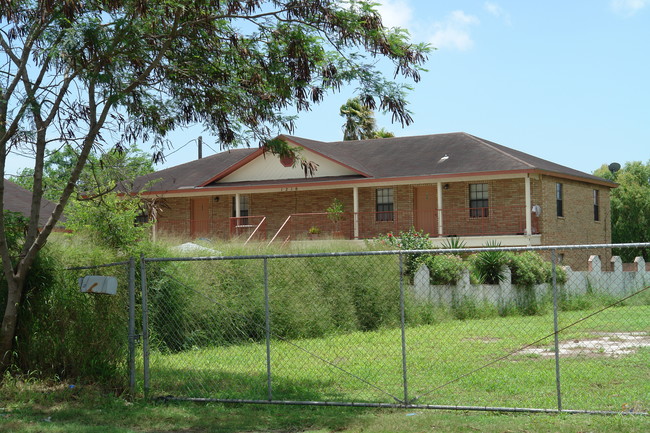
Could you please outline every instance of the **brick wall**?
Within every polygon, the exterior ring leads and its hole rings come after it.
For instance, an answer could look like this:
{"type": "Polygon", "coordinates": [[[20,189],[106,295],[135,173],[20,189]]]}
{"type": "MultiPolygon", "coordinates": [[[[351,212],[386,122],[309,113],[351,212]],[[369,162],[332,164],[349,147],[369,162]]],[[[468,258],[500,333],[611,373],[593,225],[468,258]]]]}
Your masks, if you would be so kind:
{"type": "Polygon", "coordinates": [[[189,237],[190,205],[190,199],[182,197],[176,197],[172,198],[165,198],[158,201],[159,209],[157,215],[157,225],[156,230],[157,236],[185,238],[189,237]]]}
{"type": "MultiPolygon", "coordinates": [[[[539,221],[534,221],[542,235],[542,245],[610,243],[611,239],[609,204],[609,188],[550,176],[531,177],[532,204],[541,206],[542,211],[539,221]],[[557,182],[563,183],[564,199],[564,217],[556,216],[555,187],[557,182]],[[593,221],[593,189],[598,189],[600,201],[600,221],[593,221]]],[[[503,234],[523,233],[525,226],[525,213],[530,211],[525,204],[525,180],[521,178],[475,182],[450,182],[448,188],[443,190],[444,234],[503,234]],[[470,183],[488,183],[490,214],[484,218],[471,218],[469,212],[469,187],[470,183]],[[492,232],[480,231],[489,226],[492,232]]],[[[303,191],[287,191],[249,195],[249,216],[266,215],[267,235],[273,236],[289,215],[300,213],[324,213],[335,198],[342,202],[346,213],[353,212],[353,188],[341,188],[325,190],[303,191]]],[[[408,230],[414,223],[415,186],[409,185],[393,186],[394,211],[393,220],[379,222],[375,216],[377,187],[359,188],[359,218],[360,238],[372,237],[380,233],[408,230]]],[[[187,198],[165,198],[159,217],[159,233],[182,237],[190,237],[191,200],[187,198]]],[[[229,219],[233,213],[233,194],[210,196],[209,216],[211,237],[229,238],[229,219]]],[[[293,218],[293,237],[298,233],[306,234],[309,227],[316,225],[327,233],[333,230],[332,224],[325,215],[293,218]]],[[[586,258],[567,250],[563,257],[566,264],[579,267],[585,262],[586,258]]],[[[345,238],[353,235],[353,219],[348,217],[340,223],[345,238]]],[[[606,250],[595,252],[607,263],[612,254],[606,250]]]]}
{"type": "MultiPolygon", "coordinates": [[[[603,244],[611,242],[610,200],[610,188],[577,181],[557,178],[550,176],[543,176],[541,181],[542,191],[542,210],[541,221],[543,245],[558,245],[603,244]],[[561,183],[563,187],[563,217],[557,217],[556,194],[556,183],[561,183]],[[594,221],[593,192],[596,188],[599,192],[600,207],[599,221],[594,221]]],[[[575,269],[582,270],[588,257],[587,253],[568,250],[562,252],[564,263],[575,269]]],[[[611,249],[591,250],[590,254],[599,255],[603,263],[609,263],[611,256],[611,249]]]]}
{"type": "MultiPolygon", "coordinates": [[[[525,229],[525,213],[527,209],[525,202],[525,179],[511,179],[448,183],[449,187],[443,190],[443,235],[459,235],[506,234],[523,233],[525,229]],[[488,205],[491,209],[486,217],[471,217],[469,212],[470,184],[477,184],[484,183],[488,184],[488,205]]],[[[531,180],[531,192],[533,203],[541,193],[539,181],[531,180]]]]}

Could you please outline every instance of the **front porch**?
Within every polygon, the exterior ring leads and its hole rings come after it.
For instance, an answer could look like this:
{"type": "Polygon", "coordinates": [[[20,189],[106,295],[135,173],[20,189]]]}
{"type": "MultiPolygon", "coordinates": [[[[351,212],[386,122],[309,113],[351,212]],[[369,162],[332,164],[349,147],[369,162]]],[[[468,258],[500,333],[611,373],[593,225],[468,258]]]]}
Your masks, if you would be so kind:
{"type": "Polygon", "coordinates": [[[308,187],[256,189],[249,187],[223,194],[216,190],[213,195],[167,198],[167,211],[161,213],[154,230],[155,236],[172,236],[178,238],[237,239],[245,243],[254,239],[269,243],[332,239],[358,240],[371,239],[390,232],[397,233],[414,228],[428,234],[430,238],[442,242],[449,237],[462,237],[467,245],[481,246],[488,240],[495,240],[504,245],[540,245],[543,226],[541,220],[541,189],[538,178],[524,174],[483,176],[469,179],[431,183],[412,183],[408,182],[334,188],[314,185],[308,187]],[[341,207],[334,214],[332,210],[333,202],[341,207]]]}
{"type": "Polygon", "coordinates": [[[408,230],[412,227],[429,235],[434,245],[440,245],[450,237],[462,237],[467,246],[482,246],[488,240],[496,241],[505,246],[530,245],[541,245],[541,237],[537,217],[533,214],[528,223],[526,208],[522,206],[503,207],[436,209],[421,211],[361,212],[344,212],[335,218],[326,212],[312,213],[297,213],[288,215],[278,227],[269,227],[268,219],[265,215],[235,217],[205,220],[158,220],[155,229],[156,236],[162,236],[187,233],[193,238],[200,238],[247,241],[253,240],[274,243],[336,239],[349,240],[371,239],[390,232],[397,233],[408,230]],[[530,226],[530,234],[527,233],[527,222],[530,226]]]}
{"type": "Polygon", "coordinates": [[[530,234],[527,234],[526,208],[522,206],[505,207],[438,209],[423,211],[364,212],[344,212],[336,221],[327,213],[302,213],[289,215],[279,229],[270,237],[270,241],[283,241],[333,239],[359,240],[371,239],[390,232],[397,233],[408,230],[412,227],[429,235],[435,245],[441,245],[448,237],[462,237],[468,246],[481,246],[488,240],[495,240],[504,245],[541,245],[541,239],[538,219],[534,214],[530,221],[530,234]]]}

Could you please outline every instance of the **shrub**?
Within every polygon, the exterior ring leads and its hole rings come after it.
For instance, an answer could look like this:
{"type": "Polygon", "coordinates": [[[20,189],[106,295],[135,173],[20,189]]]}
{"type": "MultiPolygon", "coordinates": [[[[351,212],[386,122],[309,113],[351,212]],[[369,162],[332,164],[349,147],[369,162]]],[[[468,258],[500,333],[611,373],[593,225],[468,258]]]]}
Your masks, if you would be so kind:
{"type": "MultiPolygon", "coordinates": [[[[107,268],[84,271],[69,271],[64,269],[66,255],[71,251],[63,245],[50,242],[39,253],[38,259],[30,273],[23,302],[20,310],[15,349],[18,367],[24,372],[37,371],[48,377],[72,378],[102,383],[113,388],[122,389],[126,382],[127,341],[127,289],[127,267],[107,268]],[[78,277],[91,274],[115,275],[118,279],[118,294],[114,296],[108,295],[79,293],[78,277]]],[[[86,260],[85,265],[94,264],[86,260]]],[[[96,264],[108,262],[103,260],[96,264]]]]}
{"type": "MultiPolygon", "coordinates": [[[[470,268],[472,273],[479,283],[484,284],[497,284],[503,280],[502,270],[505,265],[507,265],[507,257],[505,251],[498,249],[483,251],[470,257],[470,268]]],[[[499,243],[493,243],[491,244],[487,244],[486,247],[499,247],[499,243]]]]}
{"type": "MultiPolygon", "coordinates": [[[[539,254],[533,251],[527,251],[520,253],[508,253],[506,256],[506,264],[511,270],[513,284],[529,287],[537,284],[552,283],[552,263],[546,260],[539,254]]],[[[559,284],[566,282],[566,272],[560,267],[556,265],[556,282],[559,284]]]]}
{"type": "MultiPolygon", "coordinates": [[[[390,232],[385,235],[378,236],[379,241],[388,246],[396,249],[405,250],[425,250],[432,249],[432,245],[428,235],[421,230],[416,230],[413,226],[407,232],[401,231],[396,235],[390,232]]],[[[413,253],[405,255],[404,266],[404,272],[411,280],[421,263],[420,259],[424,254],[413,253]]]]}
{"type": "Polygon", "coordinates": [[[430,272],[430,283],[435,285],[442,284],[454,284],[460,279],[462,272],[465,268],[465,265],[461,257],[450,254],[442,254],[438,255],[427,255],[422,257],[421,262],[427,266],[430,272]]]}
{"type": "Polygon", "coordinates": [[[109,247],[127,252],[133,252],[137,243],[148,238],[149,224],[136,224],[136,220],[143,212],[140,197],[120,197],[115,193],[103,195],[98,200],[72,201],[66,209],[66,228],[78,233],[89,236],[96,242],[109,247]]]}

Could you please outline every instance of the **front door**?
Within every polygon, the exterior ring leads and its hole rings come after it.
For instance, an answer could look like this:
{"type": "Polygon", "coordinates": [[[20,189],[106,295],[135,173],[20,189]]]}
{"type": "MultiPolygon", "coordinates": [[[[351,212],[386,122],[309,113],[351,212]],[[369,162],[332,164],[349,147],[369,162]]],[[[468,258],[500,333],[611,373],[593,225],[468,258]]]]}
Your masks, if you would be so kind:
{"type": "Polygon", "coordinates": [[[436,213],[437,206],[436,187],[432,185],[427,185],[423,186],[415,187],[415,207],[414,211],[415,217],[415,228],[429,234],[431,236],[436,236],[437,232],[437,211],[436,213]]]}
{"type": "Polygon", "coordinates": [[[210,198],[208,197],[191,198],[190,234],[192,238],[209,237],[210,231],[209,208],[210,198]]]}

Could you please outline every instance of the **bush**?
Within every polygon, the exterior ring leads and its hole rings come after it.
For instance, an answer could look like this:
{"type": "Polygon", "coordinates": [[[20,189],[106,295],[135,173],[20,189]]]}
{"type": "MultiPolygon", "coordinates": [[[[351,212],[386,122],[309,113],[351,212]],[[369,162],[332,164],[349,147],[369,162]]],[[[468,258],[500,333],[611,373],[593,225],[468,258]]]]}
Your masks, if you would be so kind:
{"type": "MultiPolygon", "coordinates": [[[[470,269],[473,275],[480,284],[497,284],[503,280],[502,270],[507,264],[507,260],[506,251],[496,249],[495,250],[485,251],[481,252],[470,257],[470,269]]],[[[496,247],[497,245],[492,245],[496,247]]]]}
{"type": "MultiPolygon", "coordinates": [[[[44,376],[98,382],[114,388],[122,389],[126,383],[126,368],[128,343],[126,326],[128,322],[127,307],[128,303],[126,267],[106,268],[78,272],[65,270],[64,261],[69,250],[63,245],[50,242],[39,253],[38,259],[30,272],[26,289],[19,313],[19,321],[15,349],[18,368],[24,372],[37,371],[44,376]],[[115,275],[118,279],[118,292],[117,296],[79,293],[78,277],[91,274],[102,275],[115,275]]],[[[96,264],[110,262],[103,260],[96,264]]],[[[94,264],[88,261],[83,264],[94,264]]]]}
{"type": "MultiPolygon", "coordinates": [[[[508,253],[506,256],[506,264],[511,270],[513,284],[528,287],[539,284],[548,283],[552,283],[552,263],[546,260],[538,253],[530,251],[519,253],[508,253]]],[[[556,282],[559,284],[566,282],[566,272],[560,267],[556,265],[556,282]]]]}
{"type": "MultiPolygon", "coordinates": [[[[379,236],[379,241],[388,246],[396,249],[405,250],[424,250],[433,249],[428,234],[424,234],[423,230],[418,231],[412,226],[407,232],[401,231],[396,235],[390,232],[385,235],[379,236]]],[[[424,254],[413,253],[405,255],[404,266],[404,273],[411,279],[421,264],[420,259],[424,254]]]]}
{"type": "Polygon", "coordinates": [[[450,254],[441,254],[439,255],[427,255],[422,257],[420,262],[426,265],[430,272],[430,284],[437,285],[454,284],[460,279],[462,272],[465,268],[465,264],[461,257],[450,254]]]}
{"type": "Polygon", "coordinates": [[[103,195],[98,200],[72,201],[66,209],[66,228],[89,237],[95,242],[111,248],[133,253],[137,248],[137,242],[148,239],[150,224],[136,224],[136,220],[143,212],[141,201],[139,197],[120,197],[114,193],[103,195]]]}

